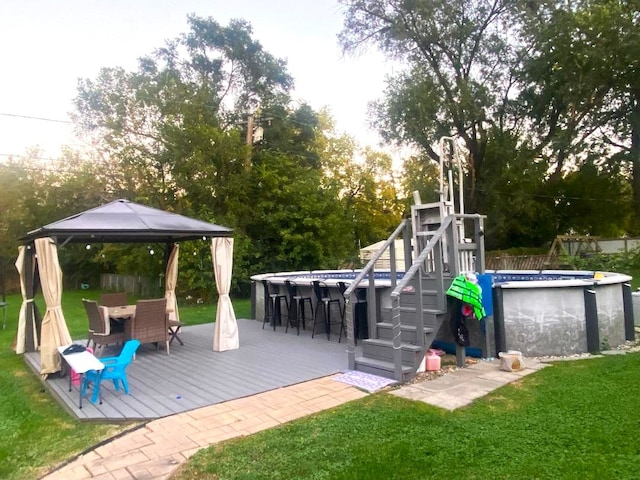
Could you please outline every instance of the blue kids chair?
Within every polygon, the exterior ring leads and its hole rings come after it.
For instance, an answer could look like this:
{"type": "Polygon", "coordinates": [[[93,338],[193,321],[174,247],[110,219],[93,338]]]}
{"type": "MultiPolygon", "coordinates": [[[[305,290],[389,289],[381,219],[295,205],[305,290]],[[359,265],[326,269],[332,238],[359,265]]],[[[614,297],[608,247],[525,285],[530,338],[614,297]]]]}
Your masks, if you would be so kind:
{"type": "Polygon", "coordinates": [[[129,389],[126,376],[126,368],[131,362],[140,343],[137,339],[132,339],[125,342],[124,346],[118,357],[112,357],[100,358],[100,360],[106,367],[100,372],[93,370],[86,372],[82,383],[81,392],[83,397],[86,393],[87,387],[90,382],[93,382],[93,393],[90,401],[95,404],[99,397],[102,404],[100,396],[100,381],[112,379],[116,391],[120,390],[119,382],[121,382],[125,393],[129,394],[129,389]]]}

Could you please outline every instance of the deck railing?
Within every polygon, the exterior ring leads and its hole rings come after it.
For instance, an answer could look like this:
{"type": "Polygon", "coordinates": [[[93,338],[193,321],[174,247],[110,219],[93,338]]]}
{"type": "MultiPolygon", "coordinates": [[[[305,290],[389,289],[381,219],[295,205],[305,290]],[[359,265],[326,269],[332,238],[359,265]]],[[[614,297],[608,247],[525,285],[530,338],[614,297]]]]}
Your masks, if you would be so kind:
{"type": "MultiPolygon", "coordinates": [[[[436,282],[437,308],[442,311],[446,311],[444,276],[445,271],[452,277],[468,271],[484,273],[484,235],[483,220],[485,216],[477,214],[454,214],[445,218],[436,232],[429,232],[429,241],[412,262],[411,237],[411,222],[404,220],[362,270],[345,292],[345,320],[347,332],[347,348],[349,369],[355,369],[355,348],[353,314],[350,304],[355,301],[355,291],[364,279],[368,278],[367,297],[367,309],[369,325],[377,324],[377,298],[375,294],[375,263],[389,249],[391,269],[390,273],[391,287],[391,320],[392,324],[395,377],[402,379],[401,341],[400,296],[405,289],[411,288],[412,283],[417,277],[416,310],[416,332],[424,332],[422,281],[424,274],[430,274],[436,282]],[[404,241],[405,271],[403,278],[397,283],[395,241],[401,234],[404,241]],[[473,238],[458,239],[458,223],[466,221],[473,221],[473,238]],[[451,260],[445,263],[445,258],[451,260]]],[[[425,340],[424,335],[417,335],[417,345],[424,347],[425,340]]],[[[376,328],[369,328],[370,337],[375,338],[376,328]]]]}
{"type": "MultiPolygon", "coordinates": [[[[403,240],[405,272],[412,262],[411,245],[411,223],[409,219],[404,219],[375,254],[371,258],[344,293],[345,303],[345,325],[347,332],[347,350],[349,367],[350,371],[355,369],[355,344],[352,303],[355,304],[356,298],[356,290],[366,277],[368,281],[367,292],[367,317],[370,325],[377,322],[377,297],[375,293],[375,264],[385,252],[389,249],[390,267],[390,280],[393,289],[397,282],[397,275],[395,242],[401,235],[403,240]]],[[[375,329],[369,329],[370,336],[376,334],[375,329]]]]}

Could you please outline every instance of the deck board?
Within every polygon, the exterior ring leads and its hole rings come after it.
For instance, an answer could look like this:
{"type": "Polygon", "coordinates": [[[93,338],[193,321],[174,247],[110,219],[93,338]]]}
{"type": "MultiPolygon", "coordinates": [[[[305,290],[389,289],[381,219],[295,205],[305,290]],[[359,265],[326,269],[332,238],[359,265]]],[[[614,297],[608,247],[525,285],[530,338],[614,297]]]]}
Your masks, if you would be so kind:
{"type": "MultiPolygon", "coordinates": [[[[286,334],[283,327],[262,329],[262,322],[238,319],[240,349],[217,353],[212,351],[214,324],[183,326],[180,336],[185,346],[174,341],[170,347],[170,356],[162,349],[158,350],[152,345],[141,345],[135,359],[126,371],[131,395],[115,392],[112,381],[102,383],[103,404],[93,404],[89,400],[91,391],[83,401],[83,409],[78,408],[79,393],[76,386],[69,393],[67,377],[61,378],[56,373],[44,381],[45,385],[72,415],[82,420],[107,421],[139,420],[154,419],[318,378],[347,370],[348,363],[345,339],[339,344],[337,335],[332,335],[328,342],[325,334],[319,333],[312,340],[310,331],[301,331],[298,337],[294,328],[286,334]]],[[[25,362],[39,374],[40,358],[38,351],[24,354],[25,362]]],[[[107,356],[118,352],[106,350],[102,356],[107,356]]]]}

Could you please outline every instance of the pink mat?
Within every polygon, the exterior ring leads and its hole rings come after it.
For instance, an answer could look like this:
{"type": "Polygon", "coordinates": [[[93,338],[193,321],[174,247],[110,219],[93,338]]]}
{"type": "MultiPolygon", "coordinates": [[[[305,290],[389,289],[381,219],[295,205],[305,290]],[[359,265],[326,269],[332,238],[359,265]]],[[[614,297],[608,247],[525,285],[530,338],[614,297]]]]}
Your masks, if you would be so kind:
{"type": "Polygon", "coordinates": [[[395,380],[358,371],[348,371],[335,377],[334,380],[349,384],[371,393],[375,392],[391,385],[399,383],[395,380]]]}

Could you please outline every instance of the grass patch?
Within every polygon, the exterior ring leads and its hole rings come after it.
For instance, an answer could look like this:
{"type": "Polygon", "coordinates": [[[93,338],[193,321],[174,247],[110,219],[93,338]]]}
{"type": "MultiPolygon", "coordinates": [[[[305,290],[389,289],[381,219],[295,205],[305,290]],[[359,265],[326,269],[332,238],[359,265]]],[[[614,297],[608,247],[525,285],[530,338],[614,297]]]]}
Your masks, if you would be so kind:
{"type": "MultiPolygon", "coordinates": [[[[9,295],[7,299],[7,328],[0,331],[0,417],[0,478],[8,480],[23,480],[37,478],[48,469],[74,456],[101,441],[109,438],[126,428],[130,428],[133,424],[113,425],[76,421],[44,390],[38,377],[25,365],[22,355],[16,355],[11,346],[15,338],[21,298],[17,295],[9,295]]],[[[88,324],[85,310],[81,302],[82,298],[98,299],[99,291],[64,291],[62,302],[63,309],[72,339],[86,339],[88,324]]],[[[215,322],[216,307],[211,304],[180,307],[181,320],[187,325],[215,322]]],[[[250,318],[250,300],[233,300],[237,318],[250,318]]],[[[41,297],[36,299],[40,312],[44,314],[44,303],[41,297]]]]}
{"type": "MultiPolygon", "coordinates": [[[[11,346],[15,338],[20,302],[19,296],[7,296],[7,328],[0,331],[0,362],[2,366],[0,370],[0,436],[0,478],[14,480],[37,478],[50,465],[54,465],[82,451],[86,448],[121,431],[126,425],[114,425],[83,423],[72,419],[44,389],[38,377],[25,365],[22,355],[16,355],[11,346]]],[[[82,329],[86,338],[86,315],[83,311],[85,325],[82,329]]],[[[70,315],[70,319],[76,323],[81,323],[70,315]]]]}
{"type": "MultiPolygon", "coordinates": [[[[201,451],[173,478],[179,480],[204,479],[419,479],[450,477],[469,479],[530,479],[637,478],[640,465],[640,411],[637,406],[640,395],[640,353],[593,360],[560,363],[496,391],[467,408],[451,412],[384,394],[379,394],[242,439],[232,440],[201,451]]],[[[43,390],[39,380],[9,347],[15,336],[20,297],[7,297],[7,330],[0,330],[0,417],[0,478],[14,480],[37,478],[44,471],[130,426],[76,422],[43,390]]],[[[98,291],[69,291],[63,295],[63,309],[73,339],[86,338],[87,321],[81,298],[98,298],[98,291]]],[[[215,319],[215,305],[181,306],[181,318],[186,325],[208,323],[215,319]]],[[[250,300],[234,301],[237,318],[250,318],[250,300]]]]}
{"type": "Polygon", "coordinates": [[[450,412],[382,393],[242,439],[232,440],[199,452],[174,476],[174,480],[211,479],[400,479],[456,478],[469,479],[530,479],[637,478],[640,461],[638,400],[640,396],[640,353],[593,360],[559,363],[502,388],[466,408],[450,412]]]}

